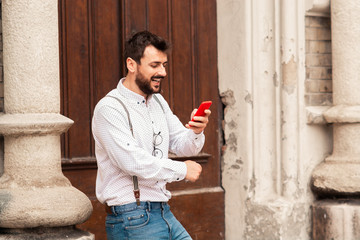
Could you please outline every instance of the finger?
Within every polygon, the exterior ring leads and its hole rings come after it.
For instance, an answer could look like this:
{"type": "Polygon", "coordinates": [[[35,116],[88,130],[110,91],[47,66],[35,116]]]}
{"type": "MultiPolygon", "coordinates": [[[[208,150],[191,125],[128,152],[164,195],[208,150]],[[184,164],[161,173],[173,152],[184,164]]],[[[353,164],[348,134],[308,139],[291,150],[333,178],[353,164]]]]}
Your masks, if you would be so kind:
{"type": "Polygon", "coordinates": [[[194,117],[194,116],[197,110],[198,109],[194,109],[191,114],[190,120],[191,119],[194,117]]]}
{"type": "Polygon", "coordinates": [[[197,131],[198,130],[205,128],[206,125],[202,123],[198,122],[194,122],[190,121],[187,125],[189,129],[197,131]]]}
{"type": "Polygon", "coordinates": [[[189,123],[185,125],[185,127],[191,130],[195,133],[198,134],[202,132],[205,128],[207,124],[206,123],[198,122],[190,121],[189,123]]]}
{"type": "Polygon", "coordinates": [[[205,113],[207,117],[211,115],[211,110],[210,109],[206,109],[205,112],[205,113]]]}
{"type": "Polygon", "coordinates": [[[194,117],[194,118],[193,122],[192,120],[188,122],[188,123],[190,127],[194,127],[194,126],[198,127],[203,124],[207,124],[208,121],[209,120],[203,117],[194,117]]]}

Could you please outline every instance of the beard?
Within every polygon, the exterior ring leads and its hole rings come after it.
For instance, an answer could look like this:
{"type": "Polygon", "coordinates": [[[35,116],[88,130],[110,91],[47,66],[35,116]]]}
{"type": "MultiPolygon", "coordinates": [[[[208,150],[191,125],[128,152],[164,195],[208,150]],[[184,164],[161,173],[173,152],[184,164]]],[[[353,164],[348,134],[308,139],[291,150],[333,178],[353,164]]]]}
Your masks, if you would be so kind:
{"type": "Polygon", "coordinates": [[[139,88],[144,94],[149,95],[156,93],[160,93],[161,91],[161,81],[155,79],[162,79],[165,77],[161,76],[154,76],[150,78],[152,79],[147,79],[140,73],[142,72],[138,72],[135,78],[135,82],[139,88]],[[160,83],[158,87],[157,88],[153,88],[151,85],[152,80],[153,81],[160,81],[160,83]]]}

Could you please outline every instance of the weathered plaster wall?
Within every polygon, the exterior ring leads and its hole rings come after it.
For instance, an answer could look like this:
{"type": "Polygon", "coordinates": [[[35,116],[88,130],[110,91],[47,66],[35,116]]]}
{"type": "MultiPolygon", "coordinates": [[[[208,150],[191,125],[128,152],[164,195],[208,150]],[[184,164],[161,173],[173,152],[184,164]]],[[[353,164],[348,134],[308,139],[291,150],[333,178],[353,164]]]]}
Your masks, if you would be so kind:
{"type": "Polygon", "coordinates": [[[310,206],[314,198],[309,186],[312,170],[330,154],[332,146],[330,126],[308,124],[306,96],[306,48],[305,24],[307,7],[303,1],[229,0],[217,0],[218,38],[219,89],[225,107],[223,124],[225,144],[222,160],[222,176],[225,198],[226,240],[251,239],[310,239],[311,224],[310,213],[310,206]]]}
{"type": "Polygon", "coordinates": [[[217,1],[218,47],[218,54],[219,88],[223,103],[225,105],[224,114],[224,121],[223,125],[224,129],[226,148],[223,153],[222,160],[222,181],[226,192],[225,197],[226,239],[239,239],[244,235],[246,227],[245,220],[245,200],[254,188],[253,181],[251,181],[251,172],[249,172],[249,160],[251,153],[251,119],[247,116],[251,115],[252,107],[252,95],[251,82],[246,79],[251,79],[251,66],[246,63],[250,60],[251,50],[247,45],[249,36],[245,33],[250,31],[244,23],[248,21],[250,15],[247,10],[245,5],[240,1],[217,1]]]}

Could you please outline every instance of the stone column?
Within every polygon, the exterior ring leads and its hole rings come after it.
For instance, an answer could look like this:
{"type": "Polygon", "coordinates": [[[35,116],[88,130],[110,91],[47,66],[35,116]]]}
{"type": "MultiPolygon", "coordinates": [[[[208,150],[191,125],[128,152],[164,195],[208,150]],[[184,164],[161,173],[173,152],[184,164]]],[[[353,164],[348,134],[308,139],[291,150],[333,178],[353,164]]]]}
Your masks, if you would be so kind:
{"type": "MultiPolygon", "coordinates": [[[[314,170],[312,177],[312,187],[315,194],[326,198],[341,197],[360,197],[360,191],[360,93],[360,46],[358,42],[360,38],[360,1],[356,0],[331,0],[332,47],[333,83],[333,107],[328,110],[324,113],[325,118],[328,123],[333,123],[333,153],[322,163],[314,170]]],[[[328,201],[321,205],[321,201],[314,204],[313,209],[314,227],[313,232],[317,239],[358,239],[359,236],[344,229],[337,231],[339,224],[348,226],[350,222],[357,222],[353,225],[359,225],[359,217],[355,217],[360,210],[360,206],[357,200],[349,201],[345,204],[341,201],[328,201]],[[326,224],[318,228],[318,222],[323,221],[324,216],[332,217],[326,224]],[[326,236],[319,234],[324,227],[326,228],[326,236]],[[325,214],[318,214],[319,211],[325,214]]]]}
{"type": "Polygon", "coordinates": [[[84,222],[90,217],[92,210],[91,202],[83,193],[73,187],[61,170],[60,134],[66,131],[74,122],[60,114],[59,52],[58,35],[58,0],[2,0],[4,69],[4,84],[5,114],[0,115],[0,134],[4,136],[4,173],[0,179],[0,230],[7,239],[94,239],[92,234],[80,231],[70,226],[84,222]]]}

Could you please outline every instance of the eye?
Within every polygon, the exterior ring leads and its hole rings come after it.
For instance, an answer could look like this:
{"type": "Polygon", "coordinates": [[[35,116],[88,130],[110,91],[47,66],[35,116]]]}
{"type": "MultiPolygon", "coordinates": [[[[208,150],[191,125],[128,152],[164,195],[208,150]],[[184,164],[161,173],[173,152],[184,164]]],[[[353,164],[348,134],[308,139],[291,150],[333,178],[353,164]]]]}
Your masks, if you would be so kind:
{"type": "Polygon", "coordinates": [[[149,65],[151,66],[149,67],[156,68],[160,65],[158,63],[154,63],[149,65]]]}

